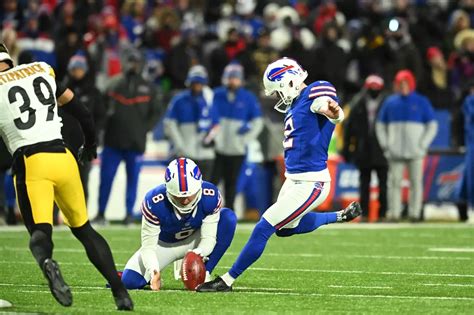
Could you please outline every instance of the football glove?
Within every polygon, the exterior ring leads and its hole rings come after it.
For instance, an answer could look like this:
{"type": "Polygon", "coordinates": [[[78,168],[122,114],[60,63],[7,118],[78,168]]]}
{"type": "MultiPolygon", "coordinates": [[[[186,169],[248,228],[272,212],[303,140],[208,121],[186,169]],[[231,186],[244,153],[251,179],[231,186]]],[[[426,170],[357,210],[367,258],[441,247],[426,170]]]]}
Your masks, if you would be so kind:
{"type": "Polygon", "coordinates": [[[97,145],[95,144],[89,145],[85,145],[79,149],[78,158],[79,163],[82,164],[89,162],[96,158],[97,158],[97,145]]]}

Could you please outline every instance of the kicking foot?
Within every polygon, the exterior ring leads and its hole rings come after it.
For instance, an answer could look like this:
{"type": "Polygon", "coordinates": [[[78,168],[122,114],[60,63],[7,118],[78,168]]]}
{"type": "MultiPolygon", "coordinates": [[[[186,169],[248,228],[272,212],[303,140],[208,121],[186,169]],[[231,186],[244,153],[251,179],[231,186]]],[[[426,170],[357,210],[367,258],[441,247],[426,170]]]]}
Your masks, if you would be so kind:
{"type": "Polygon", "coordinates": [[[44,261],[42,270],[44,275],[48,281],[48,284],[51,292],[54,297],[61,305],[66,306],[72,306],[72,294],[69,287],[65,282],[63,278],[59,269],[59,266],[56,261],[48,258],[44,261]]]}
{"type": "Polygon", "coordinates": [[[337,221],[340,222],[347,222],[351,221],[356,218],[362,214],[362,210],[360,204],[357,202],[352,202],[349,206],[342,210],[337,212],[337,221]]]}
{"type": "Polygon", "coordinates": [[[217,278],[209,282],[206,282],[198,286],[196,289],[197,292],[228,292],[232,291],[232,286],[228,286],[221,277],[217,277],[217,278]]]}

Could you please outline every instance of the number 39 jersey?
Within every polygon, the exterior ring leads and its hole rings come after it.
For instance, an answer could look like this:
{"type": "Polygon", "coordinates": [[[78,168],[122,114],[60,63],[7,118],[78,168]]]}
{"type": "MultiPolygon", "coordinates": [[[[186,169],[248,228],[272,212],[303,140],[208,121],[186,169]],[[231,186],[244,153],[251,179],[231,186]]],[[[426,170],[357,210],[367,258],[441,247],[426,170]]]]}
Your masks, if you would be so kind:
{"type": "Polygon", "coordinates": [[[144,218],[147,222],[153,225],[160,226],[160,230],[159,239],[164,242],[169,243],[174,243],[187,238],[200,228],[205,217],[219,212],[222,206],[222,197],[217,187],[211,183],[203,181],[202,186],[202,196],[194,211],[187,215],[180,214],[167,199],[166,194],[166,185],[162,184],[149,191],[146,195],[141,205],[141,211],[144,218]]]}
{"type": "Polygon", "coordinates": [[[12,155],[20,147],[62,138],[61,133],[62,122],[57,112],[57,104],[55,94],[57,89],[53,69],[47,64],[43,62],[37,62],[17,66],[5,72],[0,72],[0,133],[12,155]]]}

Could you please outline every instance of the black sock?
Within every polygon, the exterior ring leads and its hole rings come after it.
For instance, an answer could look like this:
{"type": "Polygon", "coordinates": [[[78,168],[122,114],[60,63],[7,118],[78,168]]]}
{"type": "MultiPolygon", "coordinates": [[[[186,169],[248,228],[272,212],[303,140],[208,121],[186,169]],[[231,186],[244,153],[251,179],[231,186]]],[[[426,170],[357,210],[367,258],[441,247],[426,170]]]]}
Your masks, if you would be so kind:
{"type": "Polygon", "coordinates": [[[89,260],[93,263],[97,270],[101,273],[111,286],[114,295],[119,294],[126,290],[118,275],[110,248],[105,239],[98,233],[94,230],[88,221],[87,223],[80,227],[70,229],[75,236],[84,246],[89,260]]]}
{"type": "Polygon", "coordinates": [[[52,258],[53,247],[52,236],[52,225],[45,223],[35,224],[31,230],[31,236],[29,244],[30,249],[33,255],[41,268],[42,268],[44,261],[48,258],[52,258]]]}

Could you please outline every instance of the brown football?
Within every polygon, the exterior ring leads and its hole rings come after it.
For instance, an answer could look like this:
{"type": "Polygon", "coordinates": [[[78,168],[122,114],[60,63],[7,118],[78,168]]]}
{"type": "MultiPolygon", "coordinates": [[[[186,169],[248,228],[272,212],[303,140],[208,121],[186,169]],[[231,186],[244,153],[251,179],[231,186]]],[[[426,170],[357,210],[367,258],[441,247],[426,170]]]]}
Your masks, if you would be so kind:
{"type": "Polygon", "coordinates": [[[204,282],[206,273],[206,269],[201,256],[193,252],[188,252],[183,259],[181,270],[181,278],[186,288],[190,290],[194,291],[196,287],[204,282]]]}

